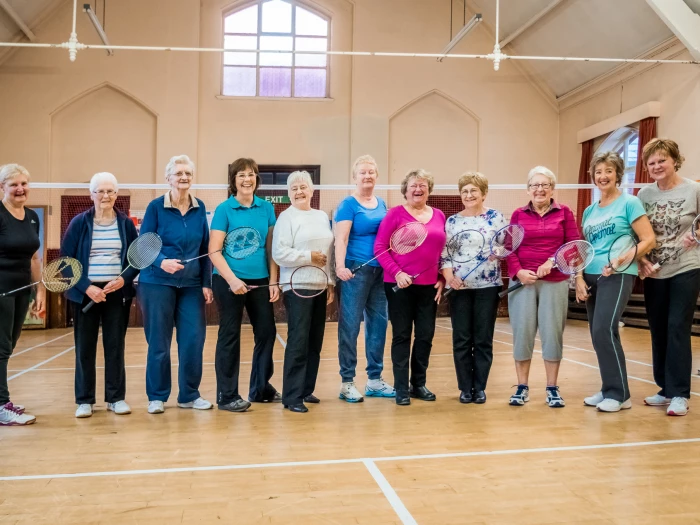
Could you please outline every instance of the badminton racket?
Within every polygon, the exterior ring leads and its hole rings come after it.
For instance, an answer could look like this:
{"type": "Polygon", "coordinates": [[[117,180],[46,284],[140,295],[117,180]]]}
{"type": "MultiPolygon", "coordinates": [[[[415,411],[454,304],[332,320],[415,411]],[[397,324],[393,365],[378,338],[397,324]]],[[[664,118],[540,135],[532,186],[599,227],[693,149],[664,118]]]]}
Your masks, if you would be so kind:
{"type": "MultiPolygon", "coordinates": [[[[162,239],[157,233],[151,232],[147,232],[137,237],[131,244],[127,252],[127,267],[120,273],[119,278],[130,268],[141,270],[152,265],[160,253],[162,246],[162,239]]],[[[82,313],[87,313],[94,305],[96,301],[92,300],[82,309],[82,313]]]]}
{"type": "Polygon", "coordinates": [[[190,262],[213,254],[214,253],[222,252],[229,257],[236,260],[242,260],[256,252],[263,243],[261,235],[255,228],[249,227],[240,227],[229,231],[226,235],[221,249],[203,255],[179,261],[182,265],[190,262]]]}
{"type": "Polygon", "coordinates": [[[81,263],[76,259],[69,257],[60,257],[50,262],[43,268],[41,280],[4,293],[0,293],[0,298],[31,287],[43,282],[46,289],[52,292],[61,293],[71,289],[80,280],[83,271],[81,263]]]}
{"type": "Polygon", "coordinates": [[[411,252],[423,244],[427,236],[427,229],[424,224],[416,221],[407,223],[402,226],[393,232],[390,238],[390,247],[364,263],[352,269],[353,275],[363,267],[376,259],[385,253],[392,251],[400,256],[411,252]]]}
{"type": "Polygon", "coordinates": [[[260,288],[275,286],[283,287],[288,285],[291,291],[296,295],[303,298],[312,298],[320,295],[327,290],[329,281],[327,273],[320,267],[309,265],[305,265],[296,268],[292,273],[288,282],[282,283],[282,282],[259,285],[246,285],[248,291],[260,288]]]}
{"type": "MultiPolygon", "coordinates": [[[[586,268],[593,260],[595,253],[593,246],[589,242],[582,240],[574,240],[566,243],[559,248],[553,257],[554,261],[554,267],[564,274],[571,275],[576,273],[586,268]]],[[[524,286],[522,282],[517,282],[516,284],[499,293],[499,297],[503,297],[516,290],[524,286]]]]}
{"type": "MultiPolygon", "coordinates": [[[[608,254],[608,263],[607,267],[611,269],[613,273],[617,273],[622,272],[627,269],[635,262],[637,253],[637,239],[633,236],[629,234],[623,234],[615,239],[609,249],[608,254]]],[[[601,274],[596,281],[596,284],[605,275],[601,274]]]]}
{"type": "MultiPolygon", "coordinates": [[[[691,248],[685,248],[684,246],[680,246],[670,253],[667,254],[657,261],[654,265],[652,271],[656,271],[662,266],[670,260],[678,256],[681,252],[691,248]]],[[[692,237],[697,244],[700,244],[700,241],[698,229],[700,228],[700,214],[694,220],[692,224],[691,231],[692,237]]]]}
{"type": "MultiPolygon", "coordinates": [[[[517,250],[524,238],[524,228],[518,224],[513,224],[504,227],[495,232],[489,244],[490,252],[490,257],[484,258],[461,279],[463,283],[471,274],[492,257],[501,260],[505,258],[517,250]]],[[[451,288],[445,292],[444,296],[448,295],[454,290],[451,288]]],[[[448,244],[448,254],[449,252],[449,242],[448,244]]]]}

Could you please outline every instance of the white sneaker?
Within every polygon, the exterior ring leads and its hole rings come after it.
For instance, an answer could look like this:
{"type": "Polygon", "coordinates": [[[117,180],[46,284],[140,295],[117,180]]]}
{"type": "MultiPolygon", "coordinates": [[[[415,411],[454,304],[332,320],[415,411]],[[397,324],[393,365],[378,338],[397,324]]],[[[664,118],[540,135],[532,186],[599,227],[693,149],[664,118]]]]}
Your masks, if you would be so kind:
{"type": "Polygon", "coordinates": [[[113,412],[118,415],[125,415],[131,413],[131,409],[129,405],[123,400],[113,403],[107,403],[107,410],[113,412]]]}
{"type": "Polygon", "coordinates": [[[395,389],[387,383],[381,378],[377,379],[368,379],[365,390],[365,395],[368,397],[381,397],[394,398],[396,395],[395,389]]]}
{"type": "Polygon", "coordinates": [[[631,400],[629,399],[623,402],[620,402],[614,399],[606,398],[596,405],[597,409],[603,412],[617,412],[624,409],[630,409],[632,406],[631,400]]]}
{"type": "Polygon", "coordinates": [[[80,404],[77,408],[75,415],[76,418],[90,418],[93,414],[93,409],[91,404],[80,404]]]}
{"type": "Polygon", "coordinates": [[[35,416],[26,414],[10,402],[0,406],[0,426],[17,426],[33,424],[36,420],[35,416]]]}
{"type": "Polygon", "coordinates": [[[645,404],[649,406],[665,406],[671,404],[671,399],[661,395],[657,394],[652,396],[646,397],[644,400],[645,404]]]}
{"type": "Polygon", "coordinates": [[[674,397],[671,402],[667,409],[667,415],[672,416],[685,416],[689,409],[689,400],[685,398],[681,397],[674,397]]]}
{"type": "Polygon", "coordinates": [[[177,403],[178,407],[183,408],[191,408],[199,410],[207,410],[213,407],[212,403],[208,401],[201,397],[191,402],[185,403],[177,403]]]}
{"type": "Polygon", "coordinates": [[[596,406],[604,400],[604,397],[601,391],[591,396],[584,398],[584,405],[588,406],[592,406],[594,407],[596,406]]]}
{"type": "Polygon", "coordinates": [[[357,389],[354,382],[343,382],[341,385],[341,390],[338,398],[351,403],[363,402],[364,399],[362,395],[357,389]]]}
{"type": "Polygon", "coordinates": [[[159,414],[164,413],[165,410],[163,401],[153,400],[155,401],[150,401],[148,405],[148,413],[151,414],[159,414]]]}

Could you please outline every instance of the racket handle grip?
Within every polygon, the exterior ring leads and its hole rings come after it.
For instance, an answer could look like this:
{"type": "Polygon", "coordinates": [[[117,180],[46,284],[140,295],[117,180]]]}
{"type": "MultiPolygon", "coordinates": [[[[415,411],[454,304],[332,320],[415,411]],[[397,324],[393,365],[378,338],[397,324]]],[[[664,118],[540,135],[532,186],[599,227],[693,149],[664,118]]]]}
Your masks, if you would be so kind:
{"type": "Polygon", "coordinates": [[[82,310],[83,313],[86,313],[94,306],[95,302],[91,300],[82,310]]]}
{"type": "Polygon", "coordinates": [[[524,286],[522,282],[518,282],[518,283],[499,293],[499,298],[503,298],[504,297],[510,293],[524,286]]]}
{"type": "Polygon", "coordinates": [[[400,289],[400,288],[397,283],[397,285],[393,286],[392,289],[394,293],[398,292],[400,289]]]}
{"type": "Polygon", "coordinates": [[[652,271],[658,271],[656,270],[660,269],[661,265],[658,261],[657,263],[655,263],[652,269],[652,271]]]}
{"type": "Polygon", "coordinates": [[[454,290],[453,288],[448,288],[444,293],[442,297],[444,298],[451,294],[454,290]]]}
{"type": "Polygon", "coordinates": [[[361,266],[356,266],[350,270],[353,275],[354,275],[363,267],[361,266]]]}

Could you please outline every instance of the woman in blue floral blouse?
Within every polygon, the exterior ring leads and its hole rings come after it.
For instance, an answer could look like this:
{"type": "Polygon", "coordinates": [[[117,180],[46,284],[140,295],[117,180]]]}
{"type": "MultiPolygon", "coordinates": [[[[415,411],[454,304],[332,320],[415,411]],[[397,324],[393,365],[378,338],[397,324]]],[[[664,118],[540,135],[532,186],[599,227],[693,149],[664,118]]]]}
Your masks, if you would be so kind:
{"type": "Polygon", "coordinates": [[[453,351],[461,403],[472,403],[483,404],[486,400],[485,390],[493,358],[493,338],[499,298],[498,294],[502,286],[500,260],[489,258],[489,243],[498,230],[507,226],[508,222],[500,212],[486,207],[484,203],[488,190],[488,180],[482,173],[469,172],[459,177],[458,186],[464,210],[448,219],[446,223],[447,246],[452,237],[465,230],[477,230],[483,234],[485,240],[483,253],[464,265],[450,260],[447,248],[443,250],[441,261],[441,271],[448,285],[453,291],[450,295],[450,304],[453,332],[453,351]]]}

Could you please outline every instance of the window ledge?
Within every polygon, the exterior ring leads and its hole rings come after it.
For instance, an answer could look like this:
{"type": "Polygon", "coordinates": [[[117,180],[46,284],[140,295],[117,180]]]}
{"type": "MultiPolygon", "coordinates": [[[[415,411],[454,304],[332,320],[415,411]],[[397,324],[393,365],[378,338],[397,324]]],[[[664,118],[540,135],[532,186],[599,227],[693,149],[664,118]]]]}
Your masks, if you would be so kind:
{"type": "Polygon", "coordinates": [[[284,101],[307,102],[333,102],[336,100],[332,98],[295,97],[271,97],[249,96],[233,96],[217,95],[215,98],[219,100],[244,100],[249,101],[253,100],[258,101],[284,101]]]}

